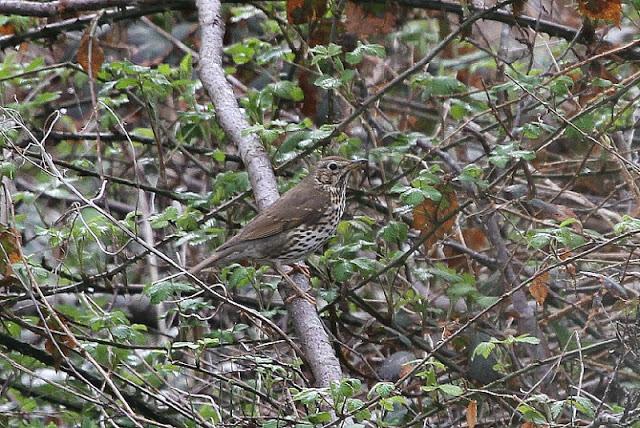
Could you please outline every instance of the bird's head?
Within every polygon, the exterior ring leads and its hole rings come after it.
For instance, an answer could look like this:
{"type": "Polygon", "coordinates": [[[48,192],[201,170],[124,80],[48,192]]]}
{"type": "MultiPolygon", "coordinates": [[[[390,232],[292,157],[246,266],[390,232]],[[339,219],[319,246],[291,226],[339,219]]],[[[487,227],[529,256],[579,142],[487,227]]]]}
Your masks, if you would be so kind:
{"type": "Polygon", "coordinates": [[[315,183],[328,190],[340,190],[345,187],[350,173],[354,170],[363,168],[367,164],[367,160],[350,160],[336,156],[324,157],[319,161],[313,173],[315,183]]]}

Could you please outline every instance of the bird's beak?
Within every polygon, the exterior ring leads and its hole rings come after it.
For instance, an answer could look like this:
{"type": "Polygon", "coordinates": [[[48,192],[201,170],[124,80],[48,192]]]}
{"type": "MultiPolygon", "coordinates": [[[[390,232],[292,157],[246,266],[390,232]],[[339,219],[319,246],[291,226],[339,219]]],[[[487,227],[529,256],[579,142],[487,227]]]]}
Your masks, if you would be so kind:
{"type": "Polygon", "coordinates": [[[350,170],[361,169],[365,167],[368,163],[368,161],[363,159],[359,159],[361,160],[355,160],[351,162],[348,166],[349,171],[350,170]]]}

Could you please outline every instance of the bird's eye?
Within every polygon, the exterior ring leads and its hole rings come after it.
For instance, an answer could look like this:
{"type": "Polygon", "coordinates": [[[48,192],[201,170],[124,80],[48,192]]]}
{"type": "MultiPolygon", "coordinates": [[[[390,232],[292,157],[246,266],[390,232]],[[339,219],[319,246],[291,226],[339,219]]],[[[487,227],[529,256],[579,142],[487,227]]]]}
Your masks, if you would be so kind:
{"type": "Polygon", "coordinates": [[[328,167],[329,169],[334,171],[338,169],[338,165],[334,162],[330,162],[332,163],[329,163],[328,167]]]}

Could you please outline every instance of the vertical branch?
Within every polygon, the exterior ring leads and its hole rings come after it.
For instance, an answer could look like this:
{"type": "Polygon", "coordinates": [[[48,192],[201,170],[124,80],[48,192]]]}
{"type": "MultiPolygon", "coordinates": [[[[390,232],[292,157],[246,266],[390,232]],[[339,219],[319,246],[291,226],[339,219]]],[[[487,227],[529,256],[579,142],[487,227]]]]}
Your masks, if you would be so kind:
{"type": "MultiPolygon", "coordinates": [[[[201,31],[201,47],[198,67],[200,78],[213,102],[219,124],[238,149],[248,173],[258,207],[262,210],[274,202],[279,196],[271,163],[261,143],[254,134],[243,135],[243,130],[249,128],[249,123],[239,107],[232,89],[225,76],[222,64],[222,55],[223,37],[225,32],[224,21],[221,15],[221,4],[219,0],[197,0],[197,6],[201,31]]],[[[338,381],[342,376],[338,359],[334,353],[328,336],[314,306],[299,297],[288,302],[287,307],[303,350],[315,378],[316,386],[326,387],[333,381],[338,381]]],[[[308,279],[298,273],[291,278],[303,289],[309,289],[308,279]]],[[[292,293],[290,286],[283,281],[278,289],[284,298],[292,293]]]]}

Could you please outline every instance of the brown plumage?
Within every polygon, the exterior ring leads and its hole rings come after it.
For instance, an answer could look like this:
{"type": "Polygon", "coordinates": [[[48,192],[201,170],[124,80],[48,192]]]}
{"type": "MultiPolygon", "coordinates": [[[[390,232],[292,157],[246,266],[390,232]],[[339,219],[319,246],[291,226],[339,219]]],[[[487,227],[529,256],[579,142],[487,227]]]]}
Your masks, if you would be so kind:
{"type": "Polygon", "coordinates": [[[345,191],[350,172],[365,165],[366,161],[353,161],[335,156],[322,158],[310,174],[242,228],[239,233],[217,248],[211,256],[190,269],[190,273],[195,273],[207,267],[246,259],[278,265],[292,263],[301,260],[324,244],[334,233],[345,207],[345,191]]]}

